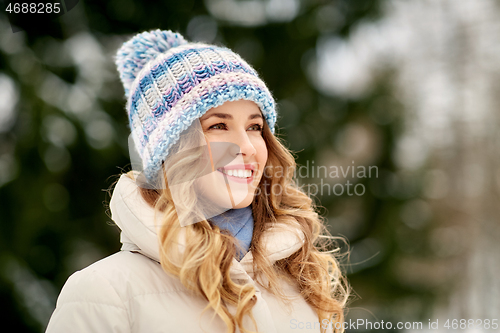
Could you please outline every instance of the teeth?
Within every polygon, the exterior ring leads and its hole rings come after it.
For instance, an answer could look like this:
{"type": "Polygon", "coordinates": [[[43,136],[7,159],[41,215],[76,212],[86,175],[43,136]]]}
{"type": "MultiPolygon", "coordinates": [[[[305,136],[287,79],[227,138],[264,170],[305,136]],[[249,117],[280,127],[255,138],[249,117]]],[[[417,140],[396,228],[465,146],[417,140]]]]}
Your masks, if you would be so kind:
{"type": "Polygon", "coordinates": [[[237,170],[235,169],[226,170],[222,169],[222,172],[230,176],[241,178],[248,178],[252,176],[252,171],[247,169],[246,170],[240,169],[237,170]]]}

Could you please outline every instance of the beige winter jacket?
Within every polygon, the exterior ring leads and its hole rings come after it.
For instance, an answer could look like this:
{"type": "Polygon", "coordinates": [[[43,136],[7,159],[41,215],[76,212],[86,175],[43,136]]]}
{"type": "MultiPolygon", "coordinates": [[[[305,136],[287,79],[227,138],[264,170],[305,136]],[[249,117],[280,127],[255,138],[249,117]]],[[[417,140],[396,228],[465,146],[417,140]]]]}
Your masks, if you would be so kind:
{"type": "MultiPolygon", "coordinates": [[[[194,295],[183,286],[178,279],[165,273],[159,264],[159,246],[155,227],[153,223],[153,210],[142,198],[134,181],[123,174],[115,187],[110,204],[112,218],[121,230],[122,251],[103,259],[71,275],[65,284],[58,298],[56,308],[47,327],[46,333],[78,333],[82,332],[113,333],[137,332],[146,333],[226,333],[227,327],[217,315],[211,320],[214,313],[211,308],[201,315],[208,302],[201,297],[194,295]]],[[[231,279],[252,283],[256,289],[257,302],[252,311],[260,332],[273,333],[298,332],[320,332],[320,324],[316,313],[301,297],[296,286],[283,282],[284,289],[288,295],[296,297],[291,308],[287,308],[274,296],[253,280],[252,263],[252,253],[248,252],[240,262],[234,259],[231,269],[231,279]]],[[[297,230],[280,224],[263,235],[269,259],[273,263],[294,253],[303,245],[303,234],[297,226],[297,230]]],[[[255,329],[247,315],[244,321],[246,329],[255,329]]],[[[234,314],[235,309],[230,306],[229,310],[234,314]]]]}

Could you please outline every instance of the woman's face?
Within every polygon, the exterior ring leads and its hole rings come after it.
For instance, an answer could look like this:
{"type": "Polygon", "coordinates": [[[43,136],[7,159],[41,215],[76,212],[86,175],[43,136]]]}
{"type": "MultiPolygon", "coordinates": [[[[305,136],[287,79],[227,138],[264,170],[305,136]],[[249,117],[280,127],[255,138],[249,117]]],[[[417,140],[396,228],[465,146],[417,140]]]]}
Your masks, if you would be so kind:
{"type": "MultiPolygon", "coordinates": [[[[246,100],[227,102],[220,106],[209,110],[199,119],[207,141],[211,143],[212,150],[222,146],[228,146],[233,147],[230,160],[222,169],[215,159],[213,162],[217,170],[207,177],[203,177],[198,184],[203,192],[208,194],[210,200],[221,207],[228,208],[241,208],[249,206],[253,201],[257,187],[262,177],[267,160],[268,152],[262,133],[262,129],[265,121],[259,108],[254,102],[246,100]],[[231,143],[235,145],[216,144],[217,142],[231,143]]],[[[212,156],[222,156],[217,152],[212,151],[212,156]]]]}

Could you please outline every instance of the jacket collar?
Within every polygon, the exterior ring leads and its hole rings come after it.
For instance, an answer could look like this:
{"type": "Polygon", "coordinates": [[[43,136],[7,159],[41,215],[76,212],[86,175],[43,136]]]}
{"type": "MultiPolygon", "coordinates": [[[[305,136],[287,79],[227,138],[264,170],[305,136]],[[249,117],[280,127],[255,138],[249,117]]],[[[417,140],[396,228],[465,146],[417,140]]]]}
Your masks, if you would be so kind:
{"type": "MultiPolygon", "coordinates": [[[[154,210],[144,201],[134,180],[122,174],[114,189],[110,202],[110,208],[113,220],[121,230],[120,238],[122,245],[121,250],[136,251],[160,263],[158,234],[159,226],[155,225],[154,210]]],[[[269,260],[272,265],[278,260],[288,257],[303,246],[305,237],[299,225],[294,219],[290,217],[290,223],[277,223],[267,230],[262,236],[262,241],[269,260]]],[[[234,258],[231,268],[231,277],[235,279],[245,278],[248,274],[253,275],[253,257],[250,250],[239,262],[234,258]]],[[[182,227],[179,240],[180,244],[185,244],[182,227]]],[[[162,213],[158,212],[155,221],[161,221],[162,213]]]]}

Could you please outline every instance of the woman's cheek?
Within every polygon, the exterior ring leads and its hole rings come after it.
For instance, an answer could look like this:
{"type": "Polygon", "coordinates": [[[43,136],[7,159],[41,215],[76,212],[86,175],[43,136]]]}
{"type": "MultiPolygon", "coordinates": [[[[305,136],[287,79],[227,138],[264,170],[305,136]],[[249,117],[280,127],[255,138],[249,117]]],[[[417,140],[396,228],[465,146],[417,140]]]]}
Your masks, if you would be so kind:
{"type": "Polygon", "coordinates": [[[267,162],[268,152],[266,144],[263,138],[258,142],[257,149],[256,148],[259,161],[259,163],[263,163],[264,164],[267,162]]]}

